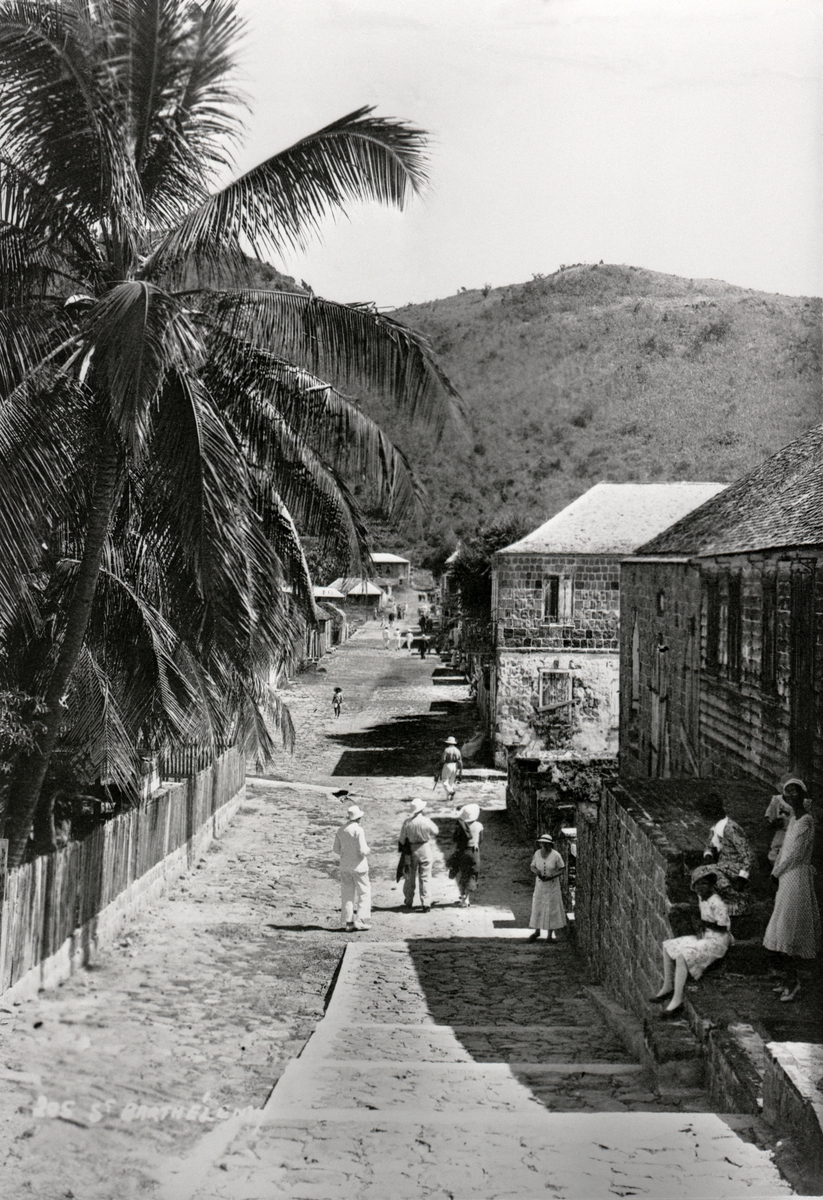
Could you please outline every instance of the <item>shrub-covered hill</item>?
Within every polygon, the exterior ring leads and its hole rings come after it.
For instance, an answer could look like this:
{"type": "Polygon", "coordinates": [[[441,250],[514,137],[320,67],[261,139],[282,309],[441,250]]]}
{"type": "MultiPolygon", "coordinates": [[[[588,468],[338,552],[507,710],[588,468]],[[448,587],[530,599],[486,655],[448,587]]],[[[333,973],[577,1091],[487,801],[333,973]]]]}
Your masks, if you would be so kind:
{"type": "Polygon", "coordinates": [[[389,408],[370,398],[367,406],[409,456],[428,487],[434,508],[425,533],[413,550],[417,553],[507,513],[519,514],[534,528],[596,481],[732,480],[823,418],[821,399],[821,300],[764,294],[713,281],[685,279],[630,267],[599,264],[568,267],[525,284],[480,291],[464,291],[453,297],[400,309],[391,315],[428,336],[443,366],[466,400],[469,426],[463,437],[451,436],[439,444],[400,423],[389,408]]]}

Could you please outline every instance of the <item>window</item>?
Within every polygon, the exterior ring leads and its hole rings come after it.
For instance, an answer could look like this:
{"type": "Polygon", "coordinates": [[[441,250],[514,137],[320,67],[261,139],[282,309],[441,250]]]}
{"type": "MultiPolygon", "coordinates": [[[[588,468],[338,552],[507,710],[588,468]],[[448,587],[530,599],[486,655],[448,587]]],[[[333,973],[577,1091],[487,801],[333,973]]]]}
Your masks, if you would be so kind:
{"type": "Polygon", "coordinates": [[[562,624],[571,624],[573,619],[573,581],[571,577],[551,575],[544,577],[542,586],[543,592],[543,603],[542,612],[543,620],[549,623],[562,624]]]}
{"type": "Polygon", "coordinates": [[[740,678],[742,655],[742,581],[740,573],[729,576],[728,589],[727,620],[727,650],[726,657],[729,675],[736,679],[740,678]]]}
{"type": "Polygon", "coordinates": [[[761,585],[762,591],[761,622],[761,684],[764,689],[774,690],[777,678],[777,613],[778,609],[777,574],[771,573],[762,577],[761,585]]]}
{"type": "Polygon", "coordinates": [[[572,701],[572,677],[570,672],[558,670],[542,670],[539,676],[539,709],[550,709],[564,707],[572,701]]]}
{"type": "Polygon", "coordinates": [[[706,627],[706,663],[709,668],[717,667],[719,659],[720,633],[720,597],[717,577],[710,577],[706,579],[704,596],[706,627]]]}

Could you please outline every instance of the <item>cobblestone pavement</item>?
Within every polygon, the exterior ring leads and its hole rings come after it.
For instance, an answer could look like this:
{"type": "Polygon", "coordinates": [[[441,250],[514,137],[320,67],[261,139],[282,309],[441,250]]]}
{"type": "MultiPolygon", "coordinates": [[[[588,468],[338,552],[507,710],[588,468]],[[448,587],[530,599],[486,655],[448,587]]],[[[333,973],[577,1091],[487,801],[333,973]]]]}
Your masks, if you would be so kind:
{"type": "Polygon", "coordinates": [[[500,781],[477,773],[460,788],[459,801],[478,800],[486,830],[480,890],[471,909],[461,909],[443,867],[456,813],[432,787],[433,766],[445,735],[465,739],[475,728],[464,681],[434,660],[383,650],[372,623],[326,660],[326,670],[300,676],[287,695],[299,736],[297,753],[269,777],[250,777],[246,800],[233,826],[171,894],[135,919],[127,937],[60,988],[0,1013],[0,1195],[58,1200],[322,1198],[569,1196],[757,1196],[790,1194],[746,1123],[713,1115],[699,1092],[661,1095],[606,1027],[587,997],[589,980],[571,945],[525,945],[531,886],[529,854],[507,827],[500,781]],[[330,791],[348,787],[366,811],[375,910],[370,932],[351,935],[340,932],[338,872],[329,848],[343,809],[330,791]],[[428,797],[442,833],[430,913],[403,911],[395,875],[397,830],[414,795],[428,797]],[[343,715],[331,718],[332,686],[344,687],[343,715]],[[326,1015],[326,992],[348,947],[326,1015]]]}

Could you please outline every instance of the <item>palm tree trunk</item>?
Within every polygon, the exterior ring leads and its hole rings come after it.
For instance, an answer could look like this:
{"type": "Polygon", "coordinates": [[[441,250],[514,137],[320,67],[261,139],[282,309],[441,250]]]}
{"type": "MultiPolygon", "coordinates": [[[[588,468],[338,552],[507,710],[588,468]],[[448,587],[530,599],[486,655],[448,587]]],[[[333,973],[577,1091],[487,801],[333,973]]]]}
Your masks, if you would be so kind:
{"type": "MultiPolygon", "coordinates": [[[[64,634],[55,666],[44,697],[45,711],[39,719],[44,727],[34,751],[26,755],[18,762],[10,786],[4,833],[9,840],[8,866],[18,866],[24,859],[30,830],[37,811],[42,787],[57,739],[64,710],[63,700],[73,671],[82,649],[101,566],[103,549],[117,492],[118,474],[118,456],[114,445],[108,442],[101,453],[92,508],[88,521],[82,557],[67,614],[64,634]]],[[[43,854],[54,848],[53,816],[50,810],[37,820],[38,850],[43,854]]]]}

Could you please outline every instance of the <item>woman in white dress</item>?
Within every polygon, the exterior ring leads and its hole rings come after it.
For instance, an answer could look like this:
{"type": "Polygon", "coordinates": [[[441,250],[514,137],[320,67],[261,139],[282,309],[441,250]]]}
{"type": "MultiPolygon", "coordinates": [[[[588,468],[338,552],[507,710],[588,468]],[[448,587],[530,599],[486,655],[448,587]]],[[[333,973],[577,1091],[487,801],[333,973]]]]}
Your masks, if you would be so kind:
{"type": "Polygon", "coordinates": [[[712,865],[703,865],[693,870],[691,887],[698,895],[700,917],[703,928],[700,936],[688,935],[665,940],[662,944],[664,978],[660,991],[649,999],[658,1003],[671,997],[663,1013],[664,1018],[679,1012],[682,1007],[684,989],[688,976],[698,980],[710,965],[724,956],[732,942],[728,907],[718,892],[718,873],[712,865]]]}
{"type": "Polygon", "coordinates": [[[773,912],[763,940],[764,948],[784,956],[786,975],[785,985],[779,985],[781,1002],[793,1001],[800,991],[799,960],[810,960],[816,958],[821,946],[821,920],[814,887],[815,868],[811,865],[815,830],[803,781],[794,777],[784,785],[784,795],[793,810],[772,874],[779,881],[773,912]]]}
{"type": "Polygon", "coordinates": [[[527,940],[534,941],[540,940],[541,929],[547,929],[547,941],[556,941],[556,931],[565,927],[567,923],[560,882],[565,870],[565,863],[558,851],[553,848],[553,837],[544,833],[537,841],[537,849],[531,861],[530,870],[536,876],[529,927],[534,931],[527,940]]]}
{"type": "Polygon", "coordinates": [[[434,788],[439,783],[443,784],[449,799],[453,799],[456,791],[457,785],[461,780],[463,767],[462,756],[455,737],[451,736],[446,739],[437,773],[434,778],[434,788]]]}

